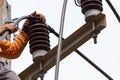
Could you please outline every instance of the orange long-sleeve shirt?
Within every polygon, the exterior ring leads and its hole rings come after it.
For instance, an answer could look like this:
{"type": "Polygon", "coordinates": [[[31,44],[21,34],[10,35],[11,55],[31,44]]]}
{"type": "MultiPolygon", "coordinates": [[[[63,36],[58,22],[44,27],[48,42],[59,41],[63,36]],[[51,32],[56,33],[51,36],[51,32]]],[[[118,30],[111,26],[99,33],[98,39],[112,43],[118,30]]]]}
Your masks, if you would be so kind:
{"type": "Polygon", "coordinates": [[[22,52],[24,49],[28,41],[28,37],[26,33],[22,31],[20,31],[20,32],[17,36],[13,42],[7,41],[9,40],[4,40],[0,42],[0,46],[1,50],[0,53],[0,57],[8,58],[9,59],[13,59],[19,57],[22,52]]]}

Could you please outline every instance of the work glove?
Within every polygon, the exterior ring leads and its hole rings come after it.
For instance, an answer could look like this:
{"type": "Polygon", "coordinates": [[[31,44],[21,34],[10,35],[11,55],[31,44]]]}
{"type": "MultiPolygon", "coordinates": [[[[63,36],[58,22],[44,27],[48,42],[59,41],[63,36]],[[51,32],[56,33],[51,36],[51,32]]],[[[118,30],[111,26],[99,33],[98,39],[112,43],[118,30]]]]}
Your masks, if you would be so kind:
{"type": "Polygon", "coordinates": [[[4,34],[3,33],[6,31],[9,31],[10,34],[16,32],[17,30],[17,29],[16,25],[15,25],[11,23],[9,24],[5,24],[4,26],[0,27],[0,36],[4,34]]]}
{"type": "MultiPolygon", "coordinates": [[[[36,20],[35,19],[31,20],[30,19],[26,19],[23,25],[22,30],[26,33],[28,33],[28,28],[31,24],[32,25],[36,23],[36,20]]],[[[40,14],[37,14],[36,11],[32,13],[31,16],[32,16],[43,23],[46,23],[46,19],[44,15],[40,14]]]]}

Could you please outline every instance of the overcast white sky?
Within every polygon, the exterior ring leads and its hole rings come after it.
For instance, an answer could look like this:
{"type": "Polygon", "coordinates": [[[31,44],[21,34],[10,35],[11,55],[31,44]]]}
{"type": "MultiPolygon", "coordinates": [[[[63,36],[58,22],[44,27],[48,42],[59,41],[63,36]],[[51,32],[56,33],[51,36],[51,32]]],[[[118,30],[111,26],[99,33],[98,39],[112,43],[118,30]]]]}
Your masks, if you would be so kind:
{"type": "MultiPolygon", "coordinates": [[[[120,80],[120,48],[120,35],[119,37],[120,31],[120,24],[117,20],[110,8],[105,1],[106,0],[103,0],[103,9],[104,9],[103,13],[106,14],[107,23],[107,27],[102,31],[101,32],[98,37],[98,42],[96,45],[93,43],[93,39],[91,39],[85,43],[85,44],[80,47],[79,46],[79,50],[89,58],[107,73],[115,80],[120,80]]],[[[45,15],[47,20],[47,24],[51,25],[57,32],[59,32],[60,20],[61,12],[63,1],[64,0],[8,0],[8,1],[11,6],[11,10],[12,18],[20,17],[26,15],[30,14],[34,11],[36,11],[45,15]]],[[[82,58],[76,53],[74,52],[60,62],[59,80],[107,80],[107,78],[105,77],[89,64],[82,58]]],[[[81,8],[76,6],[74,3],[74,0],[68,0],[68,4],[67,7],[65,24],[64,29],[64,33],[63,35],[65,39],[67,37],[76,30],[85,23],[84,19],[84,15],[81,12],[81,8]]],[[[30,53],[29,52],[29,43],[27,46],[20,57],[18,59],[12,60],[12,70],[19,74],[22,71],[26,68],[31,64],[32,64],[32,57],[30,53]]],[[[55,69],[54,67],[48,71],[45,76],[44,80],[54,80],[55,73],[55,69]]],[[[50,34],[51,46],[52,49],[58,42],[58,38],[57,38],[52,34],[50,34]]],[[[119,14],[120,12],[120,1],[118,0],[111,0],[112,4],[114,5],[118,12],[119,14]]]]}

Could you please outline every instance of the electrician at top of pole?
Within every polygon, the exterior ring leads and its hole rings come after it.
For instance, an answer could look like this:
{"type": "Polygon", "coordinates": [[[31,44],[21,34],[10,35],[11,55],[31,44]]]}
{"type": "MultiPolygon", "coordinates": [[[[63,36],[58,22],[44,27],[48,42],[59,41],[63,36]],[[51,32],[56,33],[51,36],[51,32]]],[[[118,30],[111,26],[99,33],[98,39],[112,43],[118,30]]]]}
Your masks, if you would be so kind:
{"type": "MultiPolygon", "coordinates": [[[[0,42],[0,57],[6,58],[9,59],[13,59],[18,58],[24,49],[28,41],[28,27],[30,26],[32,22],[30,20],[26,19],[24,23],[22,28],[19,33],[15,38],[13,42],[11,42],[5,39],[0,42]]],[[[8,69],[4,66],[6,63],[1,61],[0,62],[0,80],[20,80],[20,79],[16,74],[15,72],[8,69]]],[[[9,31],[10,35],[11,34],[17,31],[17,29],[16,25],[15,25],[11,23],[12,24],[5,24],[4,26],[0,27],[0,36],[2,36],[5,31],[9,31]]],[[[41,14],[37,14],[36,12],[33,12],[31,15],[38,18],[44,22],[46,22],[46,20],[45,16],[41,14]]]]}

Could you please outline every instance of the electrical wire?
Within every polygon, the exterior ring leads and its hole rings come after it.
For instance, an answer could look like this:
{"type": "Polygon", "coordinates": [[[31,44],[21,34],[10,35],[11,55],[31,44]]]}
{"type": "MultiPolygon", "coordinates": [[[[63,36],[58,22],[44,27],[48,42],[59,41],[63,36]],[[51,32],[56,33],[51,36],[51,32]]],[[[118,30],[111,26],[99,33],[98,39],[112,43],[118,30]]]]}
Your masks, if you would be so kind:
{"type": "Polygon", "coordinates": [[[62,46],[62,38],[64,25],[65,15],[67,4],[67,0],[64,0],[63,4],[61,17],[60,28],[59,32],[60,36],[59,37],[58,44],[57,57],[56,63],[55,74],[55,80],[58,80],[59,69],[60,57],[62,46]]]}
{"type": "Polygon", "coordinates": [[[120,17],[116,10],[112,4],[109,0],[108,0],[105,1],[107,2],[109,6],[112,10],[114,14],[120,23],[120,17]]]}
{"type": "Polygon", "coordinates": [[[81,7],[81,0],[74,0],[74,1],[76,5],[76,6],[81,7]]]}

